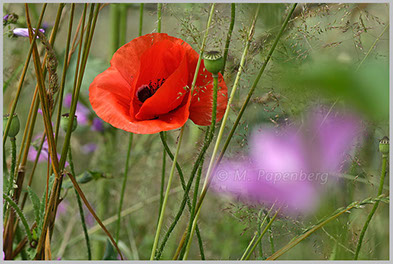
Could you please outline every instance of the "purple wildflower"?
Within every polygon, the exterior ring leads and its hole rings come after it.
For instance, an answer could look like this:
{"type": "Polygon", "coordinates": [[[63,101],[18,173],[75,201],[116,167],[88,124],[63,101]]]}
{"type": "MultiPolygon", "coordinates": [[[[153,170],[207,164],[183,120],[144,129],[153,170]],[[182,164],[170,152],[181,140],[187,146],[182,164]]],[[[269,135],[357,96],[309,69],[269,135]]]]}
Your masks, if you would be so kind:
{"type": "MultiPolygon", "coordinates": [[[[38,163],[44,162],[48,160],[48,157],[50,162],[49,152],[49,148],[48,143],[46,137],[45,140],[43,143],[40,155],[38,159],[38,163]]],[[[28,156],[28,160],[34,162],[38,153],[38,147],[37,147],[33,145],[29,149],[28,156]]],[[[41,136],[38,136],[34,139],[41,141],[41,136]]],[[[57,154],[58,161],[61,158],[60,154],[57,154]]],[[[65,164],[65,166],[66,168],[69,164],[67,161],[65,164]]]]}
{"type": "Polygon", "coordinates": [[[18,19],[18,15],[14,13],[9,13],[11,14],[6,14],[3,18],[3,26],[5,26],[9,24],[14,24],[16,23],[18,19]]]}
{"type": "Polygon", "coordinates": [[[96,117],[95,117],[92,122],[92,130],[95,131],[102,131],[104,130],[104,126],[103,122],[100,118],[96,117]]]}
{"type": "Polygon", "coordinates": [[[263,203],[269,206],[275,204],[275,208],[282,207],[285,211],[293,213],[298,212],[308,213],[316,209],[321,191],[318,185],[325,184],[330,176],[341,171],[343,163],[360,134],[361,128],[358,119],[352,116],[340,116],[335,113],[326,114],[322,111],[313,111],[309,123],[301,127],[285,127],[280,130],[263,127],[254,132],[250,141],[251,150],[249,157],[241,161],[223,161],[218,167],[213,175],[211,185],[215,191],[227,193],[238,198],[243,201],[256,204],[263,203]]]}
{"type": "MultiPolygon", "coordinates": [[[[16,28],[13,30],[13,34],[16,36],[25,37],[29,37],[29,32],[28,28],[16,28]]],[[[43,29],[39,29],[40,32],[45,33],[45,30],[43,29]]],[[[35,30],[34,28],[33,31],[35,30]]],[[[38,39],[38,36],[37,37],[38,39]]]]}

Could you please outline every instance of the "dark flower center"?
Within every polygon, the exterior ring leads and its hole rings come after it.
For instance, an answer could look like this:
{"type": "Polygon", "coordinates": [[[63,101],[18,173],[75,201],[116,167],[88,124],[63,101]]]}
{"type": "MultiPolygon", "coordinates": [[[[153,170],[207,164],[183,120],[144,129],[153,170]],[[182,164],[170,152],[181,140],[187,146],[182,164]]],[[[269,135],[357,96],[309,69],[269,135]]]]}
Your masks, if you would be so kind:
{"type": "Polygon", "coordinates": [[[136,94],[140,102],[144,102],[149,98],[154,95],[157,90],[162,86],[165,81],[165,78],[161,79],[158,79],[156,83],[155,81],[154,84],[151,80],[148,85],[142,85],[137,89],[137,93],[136,94]]]}

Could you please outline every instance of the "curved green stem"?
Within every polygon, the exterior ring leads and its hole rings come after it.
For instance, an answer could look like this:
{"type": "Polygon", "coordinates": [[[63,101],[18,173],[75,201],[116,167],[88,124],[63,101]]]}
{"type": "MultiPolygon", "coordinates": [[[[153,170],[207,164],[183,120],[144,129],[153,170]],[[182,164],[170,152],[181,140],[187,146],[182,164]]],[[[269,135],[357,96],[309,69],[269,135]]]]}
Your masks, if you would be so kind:
{"type": "MultiPolygon", "coordinates": [[[[11,117],[14,115],[15,111],[19,98],[22,88],[29,64],[35,43],[39,31],[37,30],[34,34],[34,35],[30,44],[30,46],[23,69],[22,74],[20,77],[15,97],[13,101],[9,115],[11,117]]],[[[4,129],[3,138],[3,146],[5,145],[8,134],[10,127],[12,118],[10,118],[7,123],[4,129]]],[[[42,9],[40,17],[38,22],[36,28],[40,28],[44,15],[47,5],[47,3],[44,3],[42,9]]]]}
{"type": "Polygon", "coordinates": [[[119,11],[119,23],[118,27],[119,35],[119,44],[118,42],[119,47],[125,44],[126,43],[127,35],[127,15],[128,9],[127,4],[120,4],[119,11]]]}
{"type": "MultiPolygon", "coordinates": [[[[267,218],[269,218],[269,215],[274,207],[274,204],[266,214],[262,221],[261,222],[258,226],[258,231],[256,232],[255,233],[253,237],[249,243],[241,258],[242,261],[246,256],[247,256],[249,251],[255,240],[256,238],[257,240],[258,233],[261,234],[261,229],[266,221],[271,221],[267,218]]],[[[262,213],[262,210],[261,211],[262,213]]]]}
{"type": "Polygon", "coordinates": [[[224,60],[222,72],[222,75],[224,75],[225,69],[229,48],[230,43],[233,30],[235,22],[236,6],[235,2],[234,4],[233,2],[231,5],[231,20],[228,32],[225,46],[224,50],[224,54],[223,58],[224,60]]]}
{"type": "Polygon", "coordinates": [[[385,33],[389,26],[389,23],[387,23],[383,30],[380,34],[376,39],[366,54],[363,58],[361,62],[359,64],[356,69],[356,71],[358,71],[364,62],[370,54],[375,47],[378,42],[383,35],[385,33]]]}
{"type": "MultiPolygon", "coordinates": [[[[89,236],[85,220],[85,216],[84,214],[82,202],[80,196],[75,188],[74,189],[77,200],[81,222],[85,239],[86,243],[87,250],[88,256],[88,260],[91,260],[92,258],[90,242],[89,236]]],[[[68,152],[68,159],[72,175],[76,175],[75,172],[72,155],[71,151],[71,147],[68,152]]]]}
{"type": "MultiPolygon", "coordinates": [[[[206,177],[198,203],[196,207],[196,211],[194,217],[192,220],[192,224],[189,225],[187,229],[189,230],[190,235],[187,241],[187,247],[186,252],[188,252],[194,231],[197,220],[199,216],[200,209],[200,205],[205,197],[207,189],[207,179],[212,167],[214,159],[218,150],[219,144],[223,135],[224,130],[230,111],[230,107],[227,107],[226,111],[225,111],[217,138],[216,143],[214,147],[212,156],[209,165],[206,177]]],[[[243,69],[248,51],[254,32],[255,25],[257,17],[259,12],[256,13],[254,19],[250,27],[250,29],[245,47],[242,56],[238,73],[234,82],[233,86],[227,105],[230,106],[234,97],[243,69]]],[[[188,253],[184,256],[186,260],[186,258],[188,253]]],[[[259,11],[259,4],[258,6],[258,11],[259,11]]]]}
{"type": "Polygon", "coordinates": [[[265,260],[275,260],[294,247],[313,233],[327,224],[333,220],[355,208],[358,209],[364,208],[364,205],[370,204],[374,204],[380,201],[387,202],[386,196],[382,195],[374,198],[367,198],[362,201],[357,201],[353,202],[344,208],[338,208],[332,215],[325,217],[319,221],[314,225],[306,229],[304,233],[294,238],[287,244],[270,256],[265,260]]]}
{"type": "Polygon", "coordinates": [[[142,34],[143,24],[143,17],[144,7],[144,3],[141,3],[140,6],[139,22],[139,36],[143,35],[142,34]]]}
{"type": "Polygon", "coordinates": [[[22,211],[15,202],[15,201],[12,200],[12,198],[5,194],[3,194],[3,199],[8,202],[11,207],[13,208],[16,213],[16,214],[20,219],[24,228],[29,242],[31,242],[33,241],[33,237],[31,233],[30,228],[26,219],[22,211]]]}
{"type": "MultiPolygon", "coordinates": [[[[379,201],[377,201],[374,205],[370,213],[369,214],[361,232],[355,253],[354,260],[357,260],[359,255],[363,240],[365,233],[374,214],[378,207],[379,203],[379,201]]],[[[383,190],[384,180],[387,168],[388,155],[383,154],[382,159],[382,169],[381,174],[380,183],[378,191],[378,196],[380,196],[381,195],[383,190]]]]}
{"type": "Polygon", "coordinates": [[[128,174],[129,164],[130,157],[132,144],[133,140],[133,133],[130,133],[126,160],[124,173],[122,187],[120,197],[119,207],[117,217],[116,230],[116,234],[115,239],[117,244],[118,243],[119,237],[120,228],[121,216],[122,207],[124,199],[126,185],[127,183],[128,174]]]}
{"type": "Polygon", "coordinates": [[[180,149],[182,141],[184,129],[184,125],[180,131],[177,148],[172,165],[170,173],[166,190],[164,198],[163,203],[162,209],[160,213],[158,224],[154,241],[150,258],[150,260],[153,260],[155,255],[158,243],[160,231],[161,231],[164,216],[167,202],[174,173],[178,156],[180,149]]]}
{"type": "Polygon", "coordinates": [[[111,33],[111,42],[110,57],[119,47],[119,29],[120,15],[119,4],[112,3],[110,6],[110,13],[111,33]]]}
{"type": "Polygon", "coordinates": [[[270,60],[279,40],[283,34],[286,27],[298,3],[294,3],[291,8],[273,44],[255,80],[247,96],[246,100],[245,100],[230,132],[224,144],[224,146],[218,158],[217,163],[217,164],[221,161],[236,129],[245,110],[249,102],[252,95],[255,90],[258,83],[267,65],[270,60]]]}
{"type": "MultiPolygon", "coordinates": [[[[212,137],[213,138],[215,130],[216,121],[217,103],[218,83],[218,74],[212,74],[213,76],[213,96],[212,115],[212,119],[210,129],[210,133],[209,138],[211,142],[212,137]]],[[[184,258],[182,259],[186,259],[188,255],[190,247],[192,235],[192,229],[188,229],[188,233],[186,237],[186,245],[184,253],[184,258]]],[[[195,212],[195,206],[191,214],[190,220],[190,224],[191,224],[194,218],[195,212]]]]}
{"type": "MultiPolygon", "coordinates": [[[[6,194],[11,196],[13,188],[14,188],[14,180],[16,164],[16,139],[17,138],[13,137],[11,139],[10,137],[11,147],[11,164],[10,173],[8,181],[7,191],[6,194]]],[[[7,200],[4,205],[4,213],[7,207],[7,200]]]]}
{"type": "Polygon", "coordinates": [[[157,26],[157,32],[160,33],[161,33],[161,29],[162,15],[162,3],[158,3],[157,6],[157,19],[158,17],[157,26]]]}
{"type": "MultiPolygon", "coordinates": [[[[280,210],[277,210],[273,217],[272,217],[268,223],[265,228],[259,236],[258,238],[252,247],[248,252],[246,256],[240,260],[249,260],[250,257],[252,253],[255,249],[256,247],[260,242],[262,238],[267,231],[270,227],[275,219],[279,211],[280,210]]],[[[264,222],[260,225],[262,226],[264,222]]],[[[268,216],[268,215],[269,214],[265,215],[268,216]]],[[[264,218],[267,219],[267,218],[268,217],[264,218]]]]}
{"type": "MultiPolygon", "coordinates": [[[[189,180],[186,187],[183,173],[181,167],[177,161],[176,166],[184,193],[182,202],[179,208],[179,210],[174,220],[168,230],[162,242],[155,258],[159,259],[166,243],[171,233],[176,225],[178,220],[179,220],[182,213],[186,204],[186,202],[191,212],[191,203],[188,194],[194,178],[197,168],[197,164],[199,164],[201,157],[205,154],[206,149],[200,153],[195,163],[189,180]]],[[[167,154],[173,162],[174,156],[168,146],[164,137],[164,132],[160,132],[160,137],[165,150],[167,154]]],[[[201,256],[204,256],[204,251],[202,245],[202,239],[199,231],[198,224],[196,227],[196,231],[198,242],[200,246],[200,250],[201,256]]]]}
{"type": "MultiPolygon", "coordinates": [[[[213,101],[212,118],[212,122],[210,128],[210,134],[209,139],[212,139],[214,135],[216,123],[217,106],[217,102],[218,82],[218,74],[213,74],[213,101]]],[[[183,251],[185,253],[180,253],[180,257],[184,257],[185,260],[187,258],[191,243],[191,229],[188,229],[187,235],[185,241],[188,241],[183,251]]],[[[191,211],[190,221],[189,226],[191,226],[193,220],[195,215],[195,207],[192,213],[191,211]]]]}
{"type": "MultiPolygon", "coordinates": [[[[165,179],[166,161],[166,156],[167,154],[164,146],[162,157],[162,167],[161,178],[160,195],[159,212],[161,211],[164,197],[164,191],[165,179]]],[[[161,138],[163,142],[166,142],[166,132],[164,131],[162,132],[160,132],[161,138]]]]}
{"type": "Polygon", "coordinates": [[[14,185],[14,178],[16,166],[16,139],[17,138],[13,137],[11,139],[10,137],[11,147],[11,162],[10,175],[8,187],[7,194],[10,195],[14,185]]]}

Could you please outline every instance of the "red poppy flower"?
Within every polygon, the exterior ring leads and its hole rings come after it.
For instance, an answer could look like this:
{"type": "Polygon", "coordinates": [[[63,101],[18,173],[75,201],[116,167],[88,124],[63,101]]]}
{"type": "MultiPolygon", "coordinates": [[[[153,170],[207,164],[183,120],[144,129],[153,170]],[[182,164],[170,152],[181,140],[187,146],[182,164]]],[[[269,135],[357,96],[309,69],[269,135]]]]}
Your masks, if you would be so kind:
{"type": "MultiPolygon", "coordinates": [[[[134,39],[117,50],[113,56],[110,67],[95,78],[89,89],[89,97],[92,107],[98,116],[115,127],[131,132],[141,134],[150,134],[182,127],[189,118],[197,125],[205,126],[211,124],[213,88],[213,80],[211,74],[206,71],[202,61],[194,91],[192,97],[190,91],[199,54],[193,50],[191,46],[182,40],[163,33],[152,33],[134,39]]],[[[217,121],[221,120],[227,105],[227,87],[220,73],[217,104],[217,121]]]]}

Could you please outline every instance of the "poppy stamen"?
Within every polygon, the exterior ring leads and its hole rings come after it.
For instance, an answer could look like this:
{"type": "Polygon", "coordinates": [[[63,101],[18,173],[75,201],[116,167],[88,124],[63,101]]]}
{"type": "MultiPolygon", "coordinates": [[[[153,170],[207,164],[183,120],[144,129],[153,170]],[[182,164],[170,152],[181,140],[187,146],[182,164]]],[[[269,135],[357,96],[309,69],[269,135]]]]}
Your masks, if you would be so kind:
{"type": "Polygon", "coordinates": [[[148,85],[142,85],[137,89],[137,93],[136,94],[140,102],[144,103],[147,99],[154,95],[157,90],[162,86],[165,81],[165,78],[160,78],[157,80],[158,81],[153,83],[150,80],[148,85]]]}

